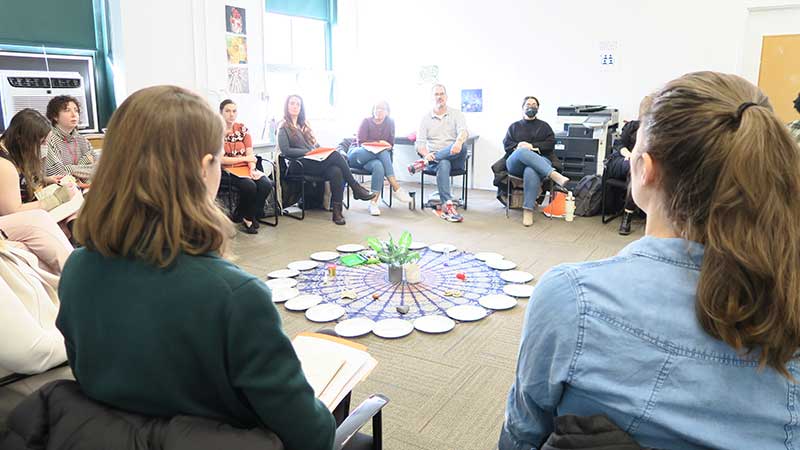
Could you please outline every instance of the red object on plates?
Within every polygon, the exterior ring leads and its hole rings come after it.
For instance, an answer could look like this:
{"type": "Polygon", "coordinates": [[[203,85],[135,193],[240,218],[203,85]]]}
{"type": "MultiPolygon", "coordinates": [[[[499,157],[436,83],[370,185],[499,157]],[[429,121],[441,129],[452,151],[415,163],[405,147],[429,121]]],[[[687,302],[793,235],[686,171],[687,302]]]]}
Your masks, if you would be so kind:
{"type": "Polygon", "coordinates": [[[464,281],[466,280],[466,275],[463,273],[458,273],[455,277],[461,280],[464,281]]]}

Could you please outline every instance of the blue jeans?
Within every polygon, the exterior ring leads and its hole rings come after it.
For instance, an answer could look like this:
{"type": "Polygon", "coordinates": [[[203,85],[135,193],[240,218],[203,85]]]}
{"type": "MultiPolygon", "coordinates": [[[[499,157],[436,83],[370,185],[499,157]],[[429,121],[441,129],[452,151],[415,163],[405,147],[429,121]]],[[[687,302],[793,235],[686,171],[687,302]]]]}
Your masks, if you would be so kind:
{"type": "Polygon", "coordinates": [[[348,163],[351,167],[366,170],[371,172],[371,190],[374,192],[381,192],[383,187],[383,181],[384,177],[394,177],[394,172],[390,152],[385,150],[377,154],[375,154],[362,147],[356,147],[348,149],[348,163]]]}
{"type": "Polygon", "coordinates": [[[467,149],[462,146],[462,150],[457,154],[453,155],[450,152],[453,146],[451,145],[435,152],[435,160],[429,164],[428,168],[436,171],[437,183],[437,187],[440,199],[442,203],[452,200],[450,175],[453,170],[465,170],[466,166],[467,149]]]}
{"type": "Polygon", "coordinates": [[[535,203],[543,179],[547,178],[554,170],[551,163],[548,159],[533,151],[523,148],[518,148],[506,159],[506,166],[509,173],[514,176],[523,178],[524,193],[523,208],[531,210],[535,209],[535,203]]]}

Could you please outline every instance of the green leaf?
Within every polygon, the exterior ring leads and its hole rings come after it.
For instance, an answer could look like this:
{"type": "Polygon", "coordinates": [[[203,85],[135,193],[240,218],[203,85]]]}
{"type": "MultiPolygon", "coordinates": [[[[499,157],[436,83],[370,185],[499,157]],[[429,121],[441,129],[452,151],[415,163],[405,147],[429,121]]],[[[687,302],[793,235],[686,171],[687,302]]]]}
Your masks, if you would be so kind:
{"type": "Polygon", "coordinates": [[[368,237],[366,241],[369,247],[370,247],[375,251],[378,253],[382,253],[383,249],[383,246],[381,242],[377,239],[373,237],[368,237]]]}
{"type": "Polygon", "coordinates": [[[399,238],[398,244],[403,250],[407,250],[411,244],[412,242],[412,238],[411,234],[407,231],[404,231],[401,235],[400,240],[399,238]]]}

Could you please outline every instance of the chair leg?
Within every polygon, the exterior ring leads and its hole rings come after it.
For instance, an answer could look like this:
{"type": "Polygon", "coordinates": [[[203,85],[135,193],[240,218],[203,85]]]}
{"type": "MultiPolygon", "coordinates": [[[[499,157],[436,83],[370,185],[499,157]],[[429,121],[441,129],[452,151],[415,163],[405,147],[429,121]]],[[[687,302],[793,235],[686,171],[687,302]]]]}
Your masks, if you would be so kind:
{"type": "Polygon", "coordinates": [[[467,210],[468,206],[468,173],[470,172],[466,171],[464,176],[463,178],[462,195],[464,199],[464,204],[462,209],[467,210]]]}
{"type": "Polygon", "coordinates": [[[509,213],[511,198],[512,196],[511,179],[509,176],[507,179],[507,199],[505,203],[505,213],[507,220],[509,217],[509,213]]]}
{"type": "Polygon", "coordinates": [[[373,418],[372,424],[373,428],[373,450],[382,450],[382,411],[379,411],[373,418]]]}
{"type": "Polygon", "coordinates": [[[422,210],[424,210],[426,205],[426,203],[424,199],[424,173],[421,172],[420,181],[420,206],[422,210]]]}
{"type": "Polygon", "coordinates": [[[305,201],[304,197],[305,193],[305,181],[300,179],[301,187],[301,193],[300,197],[296,203],[299,204],[301,211],[300,216],[290,213],[284,211],[283,214],[289,217],[300,221],[304,220],[305,214],[305,201]]]}
{"type": "Polygon", "coordinates": [[[271,196],[273,200],[273,204],[275,208],[274,215],[274,219],[272,222],[258,218],[258,222],[272,227],[277,227],[278,225],[280,215],[277,209],[278,205],[277,200],[277,189],[273,187],[272,191],[271,196]]]}

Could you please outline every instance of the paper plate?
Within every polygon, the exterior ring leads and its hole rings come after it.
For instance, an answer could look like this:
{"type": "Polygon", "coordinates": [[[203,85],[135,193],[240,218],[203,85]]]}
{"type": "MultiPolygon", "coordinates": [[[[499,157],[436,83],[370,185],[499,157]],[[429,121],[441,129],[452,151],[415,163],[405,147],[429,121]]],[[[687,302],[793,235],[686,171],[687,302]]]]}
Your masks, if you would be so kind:
{"type": "Polygon", "coordinates": [[[500,273],[500,277],[505,281],[513,283],[528,283],[534,279],[534,275],[528,272],[514,270],[506,271],[500,273]]]}
{"type": "Polygon", "coordinates": [[[342,337],[358,337],[370,333],[376,325],[375,321],[367,318],[353,318],[338,323],[334,329],[337,334],[342,337]]]}
{"type": "Polygon", "coordinates": [[[272,290],[272,301],[275,303],[280,303],[285,302],[300,295],[299,290],[293,287],[287,288],[280,288],[272,290]]]}
{"type": "Polygon", "coordinates": [[[270,278],[290,278],[295,277],[299,275],[299,271],[292,269],[280,269],[282,270],[277,270],[269,273],[268,276],[270,278]]]}
{"type": "Polygon", "coordinates": [[[479,301],[480,305],[487,309],[498,310],[503,310],[512,308],[517,305],[517,300],[511,296],[500,294],[494,294],[482,297],[479,301]]]}
{"type": "Polygon", "coordinates": [[[535,286],[524,284],[508,284],[503,287],[503,291],[507,294],[514,297],[529,298],[533,292],[535,286]]]}
{"type": "Polygon", "coordinates": [[[516,263],[508,260],[502,259],[491,259],[486,261],[486,264],[491,268],[499,270],[509,270],[513,269],[517,267],[516,263]]]}
{"type": "Polygon", "coordinates": [[[285,305],[286,309],[293,311],[304,311],[308,309],[321,303],[323,299],[321,296],[313,294],[302,294],[286,302],[285,305]]]}
{"type": "Polygon", "coordinates": [[[475,258],[481,261],[485,261],[497,259],[504,259],[504,256],[498,253],[490,252],[483,252],[475,254],[475,258]]]}
{"type": "Polygon", "coordinates": [[[434,334],[449,332],[455,327],[455,322],[451,319],[445,316],[437,315],[433,315],[431,316],[425,316],[417,319],[413,322],[414,328],[422,332],[434,334]]]}
{"type": "Polygon", "coordinates": [[[415,241],[416,242],[412,242],[409,247],[410,250],[419,250],[424,248],[427,247],[427,244],[423,242],[419,242],[415,241]]]}
{"type": "Polygon", "coordinates": [[[451,252],[456,250],[456,246],[455,246],[451,244],[441,243],[437,243],[439,244],[430,245],[429,248],[431,251],[442,253],[450,251],[451,252]]]}
{"type": "Polygon", "coordinates": [[[336,252],[326,251],[317,252],[310,255],[311,259],[324,262],[331,261],[338,259],[340,255],[336,252]]]}
{"type": "Polygon", "coordinates": [[[290,288],[295,287],[298,283],[297,279],[291,278],[275,278],[269,280],[265,283],[270,289],[274,291],[274,290],[284,288],[290,288]]]}
{"type": "Polygon", "coordinates": [[[304,271],[313,269],[319,266],[319,262],[308,260],[302,260],[301,261],[297,261],[287,264],[287,268],[299,271],[304,271]]]}
{"type": "Polygon", "coordinates": [[[471,305],[461,305],[452,307],[446,310],[446,314],[451,318],[462,322],[475,321],[482,319],[488,314],[487,310],[479,306],[471,305]]]}
{"type": "Polygon", "coordinates": [[[406,320],[396,318],[386,319],[377,321],[372,331],[374,334],[380,337],[390,339],[403,337],[411,333],[414,329],[412,322],[406,320]]]}
{"type": "Polygon", "coordinates": [[[358,252],[366,249],[363,245],[357,244],[345,244],[337,247],[336,250],[339,252],[345,253],[349,253],[358,252]]]}
{"type": "Polygon", "coordinates": [[[314,306],[308,309],[305,313],[307,319],[313,322],[330,322],[339,318],[345,314],[345,309],[337,304],[327,303],[314,306]]]}

